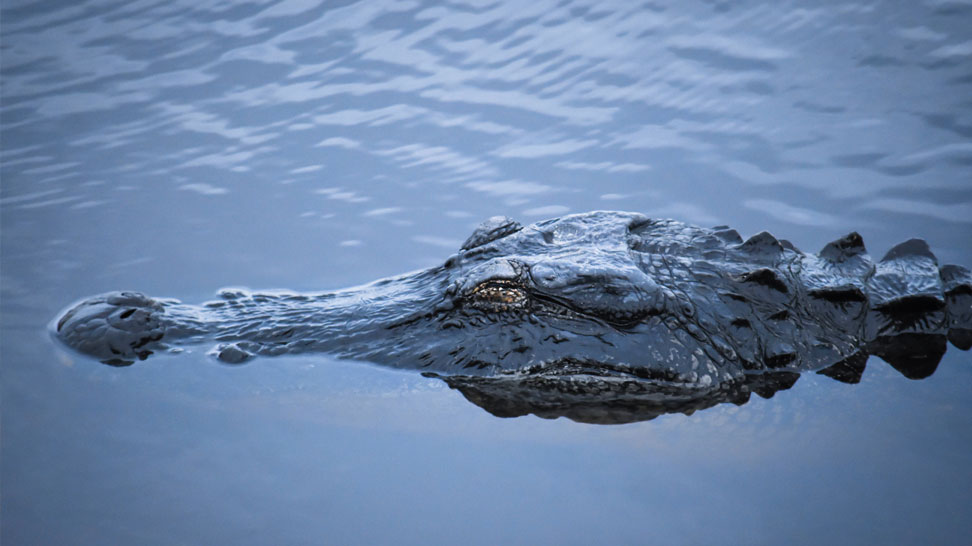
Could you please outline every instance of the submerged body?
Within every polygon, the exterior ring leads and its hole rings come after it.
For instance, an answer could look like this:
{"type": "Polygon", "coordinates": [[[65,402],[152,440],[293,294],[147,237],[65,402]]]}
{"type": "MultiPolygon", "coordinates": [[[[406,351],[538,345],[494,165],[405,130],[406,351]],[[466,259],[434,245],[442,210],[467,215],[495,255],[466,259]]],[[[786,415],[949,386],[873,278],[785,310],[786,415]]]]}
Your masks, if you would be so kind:
{"type": "Polygon", "coordinates": [[[750,391],[766,395],[792,384],[800,371],[819,371],[851,383],[859,378],[868,354],[878,354],[911,378],[932,373],[949,340],[964,351],[972,344],[972,276],[966,268],[940,265],[922,240],[910,240],[892,249],[879,263],[872,262],[856,232],[829,244],[818,255],[806,254],[764,232],[745,240],[726,226],[707,229],[632,213],[599,211],[543,221],[524,227],[506,218],[492,218],[479,227],[458,252],[438,267],[337,292],[315,294],[223,292],[219,301],[196,306],[130,292],[111,293],[80,302],[55,323],[56,336],[71,347],[113,365],[126,365],[173,346],[215,341],[217,358],[235,364],[254,356],[317,352],[428,372],[441,377],[472,400],[498,414],[566,415],[585,421],[585,408],[607,402],[622,408],[640,408],[637,418],[749,398],[750,391]]]}

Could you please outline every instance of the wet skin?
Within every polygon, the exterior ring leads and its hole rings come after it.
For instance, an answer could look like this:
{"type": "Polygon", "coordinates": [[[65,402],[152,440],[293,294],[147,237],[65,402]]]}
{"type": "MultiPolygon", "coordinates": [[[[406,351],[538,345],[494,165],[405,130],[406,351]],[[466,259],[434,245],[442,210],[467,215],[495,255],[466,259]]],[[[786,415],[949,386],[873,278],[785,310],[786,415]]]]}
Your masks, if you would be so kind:
{"type": "Polygon", "coordinates": [[[736,232],[723,226],[707,229],[633,213],[601,211],[548,220],[524,227],[501,216],[484,222],[457,252],[438,267],[335,292],[313,293],[223,291],[219,300],[196,306],[125,291],[88,298],[68,309],[53,325],[54,335],[68,346],[114,366],[127,365],[161,350],[215,341],[214,355],[224,363],[242,363],[255,356],[316,352],[422,371],[443,378],[473,401],[500,415],[546,412],[582,420],[634,420],[669,411],[689,411],[724,401],[744,402],[751,392],[767,395],[793,384],[800,372],[817,371],[851,383],[859,379],[868,354],[878,354],[909,377],[924,377],[933,372],[948,340],[965,351],[972,345],[972,276],[964,267],[939,265],[925,242],[913,239],[895,247],[874,264],[856,232],[830,243],[819,254],[806,254],[764,232],[743,241],[736,232]],[[615,408],[610,419],[604,416],[605,403],[615,408]]]}

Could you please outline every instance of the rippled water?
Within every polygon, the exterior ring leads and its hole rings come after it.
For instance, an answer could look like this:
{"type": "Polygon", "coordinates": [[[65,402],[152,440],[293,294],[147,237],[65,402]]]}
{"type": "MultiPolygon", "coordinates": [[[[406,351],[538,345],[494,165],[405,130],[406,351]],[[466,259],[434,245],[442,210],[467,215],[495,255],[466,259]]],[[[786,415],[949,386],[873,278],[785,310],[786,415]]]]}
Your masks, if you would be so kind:
{"type": "Polygon", "coordinates": [[[2,187],[2,534],[9,544],[358,543],[823,543],[962,543],[972,532],[972,371],[969,354],[951,349],[932,378],[910,382],[873,356],[859,386],[808,375],[772,399],[602,428],[560,420],[494,418],[443,385],[410,373],[319,358],[262,359],[238,369],[218,365],[201,349],[118,370],[66,353],[51,342],[44,327],[65,305],[82,296],[124,288],[191,301],[207,300],[221,286],[325,290],[438,264],[486,217],[503,213],[524,222],[591,209],[632,210],[706,225],[730,224],[746,235],[766,229],[810,251],[851,230],[860,231],[874,256],[908,237],[926,237],[941,261],[972,265],[972,7],[968,0],[848,3],[736,2],[233,2],[199,1],[51,2],[5,0],[2,13],[2,187]]]}

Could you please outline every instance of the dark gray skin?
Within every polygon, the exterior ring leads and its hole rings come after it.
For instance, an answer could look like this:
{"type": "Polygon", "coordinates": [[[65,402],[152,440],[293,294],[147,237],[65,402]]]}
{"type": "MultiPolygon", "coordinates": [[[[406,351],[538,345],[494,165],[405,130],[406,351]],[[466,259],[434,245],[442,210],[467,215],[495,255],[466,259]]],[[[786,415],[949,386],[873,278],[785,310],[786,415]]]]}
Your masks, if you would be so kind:
{"type": "Polygon", "coordinates": [[[727,227],[707,229],[627,212],[590,212],[522,226],[504,217],[492,218],[479,227],[458,252],[438,267],[335,292],[314,294],[221,292],[221,300],[196,306],[122,291],[87,299],[70,308],[54,325],[56,337],[72,348],[113,365],[127,365],[163,349],[216,341],[215,356],[226,363],[240,363],[254,356],[316,352],[422,371],[443,379],[474,402],[499,415],[567,416],[581,421],[620,422],[650,418],[669,411],[689,412],[724,401],[742,403],[752,391],[765,396],[793,384],[801,371],[819,371],[846,382],[858,381],[868,354],[877,354],[911,378],[929,376],[944,352],[946,338],[965,351],[972,345],[972,274],[958,265],[940,267],[925,242],[914,239],[896,246],[879,262],[873,264],[856,232],[829,244],[818,255],[806,254],[764,232],[744,241],[727,227]]]}

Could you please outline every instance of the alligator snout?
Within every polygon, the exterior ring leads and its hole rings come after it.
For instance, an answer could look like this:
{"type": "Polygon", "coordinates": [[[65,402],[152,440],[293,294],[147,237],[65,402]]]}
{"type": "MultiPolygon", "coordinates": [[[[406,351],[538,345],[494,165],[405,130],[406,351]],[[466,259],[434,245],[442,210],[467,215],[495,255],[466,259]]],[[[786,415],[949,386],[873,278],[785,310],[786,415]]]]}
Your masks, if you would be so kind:
{"type": "Polygon", "coordinates": [[[165,328],[161,320],[164,308],[161,303],[138,292],[113,292],[86,299],[69,309],[57,322],[54,334],[69,346],[81,352],[95,357],[105,363],[118,366],[131,364],[136,358],[144,359],[151,354],[165,334],[165,328]]]}

